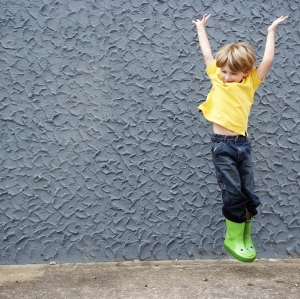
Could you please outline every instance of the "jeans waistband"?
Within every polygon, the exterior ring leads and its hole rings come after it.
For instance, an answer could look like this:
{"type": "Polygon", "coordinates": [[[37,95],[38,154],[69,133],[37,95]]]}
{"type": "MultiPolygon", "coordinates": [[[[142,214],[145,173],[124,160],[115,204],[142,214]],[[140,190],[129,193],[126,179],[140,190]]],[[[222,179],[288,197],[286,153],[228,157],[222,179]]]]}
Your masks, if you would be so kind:
{"type": "Polygon", "coordinates": [[[211,139],[214,142],[246,142],[248,141],[248,137],[242,135],[232,136],[223,135],[217,134],[212,134],[211,139]]]}

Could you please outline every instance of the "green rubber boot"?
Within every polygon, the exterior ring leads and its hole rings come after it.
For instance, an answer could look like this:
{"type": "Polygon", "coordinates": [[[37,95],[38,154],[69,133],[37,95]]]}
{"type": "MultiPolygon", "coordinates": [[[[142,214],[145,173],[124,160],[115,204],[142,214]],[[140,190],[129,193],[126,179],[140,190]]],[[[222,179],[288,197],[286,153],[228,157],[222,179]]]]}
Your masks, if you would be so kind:
{"type": "Polygon", "coordinates": [[[247,220],[245,223],[244,233],[244,237],[243,238],[246,249],[248,252],[249,253],[253,254],[256,259],[256,250],[252,241],[251,235],[252,223],[252,218],[251,220],[247,220]]]}
{"type": "Polygon", "coordinates": [[[224,248],[234,257],[238,260],[242,262],[248,262],[248,263],[252,262],[256,259],[255,258],[254,254],[249,252],[246,248],[244,242],[244,238],[245,222],[243,223],[236,223],[226,219],[226,233],[224,243],[224,248]]]}

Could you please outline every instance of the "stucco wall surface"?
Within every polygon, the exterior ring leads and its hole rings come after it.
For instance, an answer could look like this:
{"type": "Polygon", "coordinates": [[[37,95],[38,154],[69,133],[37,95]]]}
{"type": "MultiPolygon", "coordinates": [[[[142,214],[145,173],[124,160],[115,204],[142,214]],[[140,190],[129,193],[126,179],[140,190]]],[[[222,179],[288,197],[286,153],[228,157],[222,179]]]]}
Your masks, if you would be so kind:
{"type": "Polygon", "coordinates": [[[257,191],[262,203],[253,225],[253,237],[260,258],[300,257],[300,228],[299,181],[300,175],[300,125],[299,70],[300,62],[299,1],[273,1],[181,0],[177,1],[115,0],[66,0],[12,1],[0,0],[0,116],[1,120],[0,179],[0,264],[64,262],[227,258],[223,250],[225,222],[221,212],[221,194],[217,185],[211,160],[210,147],[211,127],[196,108],[205,98],[210,88],[192,19],[200,18],[204,12],[211,13],[207,29],[214,53],[227,42],[248,41],[257,50],[258,62],[263,56],[267,26],[280,15],[289,15],[289,20],[278,28],[276,38],[276,57],[269,73],[257,92],[249,123],[249,133],[252,141],[257,191]]]}

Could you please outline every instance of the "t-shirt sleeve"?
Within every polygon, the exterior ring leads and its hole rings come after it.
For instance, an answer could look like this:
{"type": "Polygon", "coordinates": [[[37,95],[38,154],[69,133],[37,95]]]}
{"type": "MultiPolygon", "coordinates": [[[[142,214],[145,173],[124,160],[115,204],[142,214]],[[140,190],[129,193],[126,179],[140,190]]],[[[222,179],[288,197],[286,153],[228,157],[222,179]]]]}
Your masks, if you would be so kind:
{"type": "Polygon", "coordinates": [[[257,66],[255,67],[253,67],[251,72],[251,76],[253,84],[254,87],[257,88],[258,88],[258,87],[264,80],[265,79],[261,80],[258,78],[256,70],[257,70],[257,66]]]}

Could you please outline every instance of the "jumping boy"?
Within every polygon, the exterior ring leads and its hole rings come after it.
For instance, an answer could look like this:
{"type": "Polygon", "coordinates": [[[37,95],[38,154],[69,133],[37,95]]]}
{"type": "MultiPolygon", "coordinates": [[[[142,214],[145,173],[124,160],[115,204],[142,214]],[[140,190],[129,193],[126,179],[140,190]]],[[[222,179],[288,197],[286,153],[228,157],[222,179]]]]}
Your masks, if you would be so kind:
{"type": "Polygon", "coordinates": [[[222,192],[222,198],[223,204],[222,211],[226,221],[226,233],[223,247],[237,259],[244,262],[253,262],[256,257],[256,250],[252,242],[251,235],[252,217],[257,214],[257,208],[260,204],[260,200],[254,193],[254,184],[253,165],[251,155],[251,145],[248,139],[247,127],[251,107],[254,101],[254,94],[267,73],[273,61],[275,44],[275,33],[277,26],[286,20],[288,16],[282,16],[276,20],[269,26],[263,58],[259,66],[253,67],[256,60],[255,52],[252,47],[246,43],[228,44],[221,48],[214,59],[206,31],[206,23],[211,15],[205,14],[201,20],[193,21],[197,29],[200,47],[205,61],[207,75],[209,76],[212,86],[205,102],[198,107],[208,121],[212,123],[213,133],[211,139],[211,148],[217,180],[222,192]]]}

